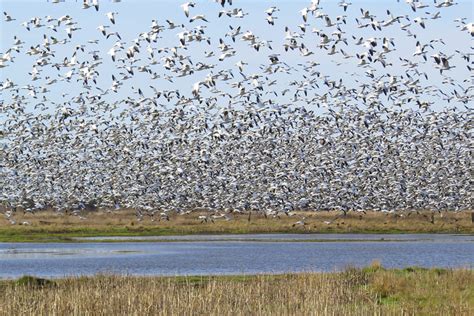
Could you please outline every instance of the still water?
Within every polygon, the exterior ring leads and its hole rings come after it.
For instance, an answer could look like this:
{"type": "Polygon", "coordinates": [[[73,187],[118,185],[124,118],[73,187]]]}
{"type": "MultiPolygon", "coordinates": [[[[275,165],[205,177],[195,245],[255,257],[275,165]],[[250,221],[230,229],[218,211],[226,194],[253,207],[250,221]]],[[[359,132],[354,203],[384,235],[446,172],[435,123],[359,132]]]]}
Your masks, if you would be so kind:
{"type": "Polygon", "coordinates": [[[380,260],[385,267],[423,266],[428,267],[474,267],[474,236],[449,235],[323,235],[247,235],[156,237],[151,241],[143,241],[143,237],[138,237],[136,241],[128,241],[109,243],[96,240],[77,243],[0,243],[0,278],[15,278],[26,274],[47,277],[62,277],[68,275],[91,275],[99,273],[108,273],[138,275],[196,275],[273,273],[315,271],[333,271],[343,269],[348,266],[366,266],[374,260],[380,260]]]}

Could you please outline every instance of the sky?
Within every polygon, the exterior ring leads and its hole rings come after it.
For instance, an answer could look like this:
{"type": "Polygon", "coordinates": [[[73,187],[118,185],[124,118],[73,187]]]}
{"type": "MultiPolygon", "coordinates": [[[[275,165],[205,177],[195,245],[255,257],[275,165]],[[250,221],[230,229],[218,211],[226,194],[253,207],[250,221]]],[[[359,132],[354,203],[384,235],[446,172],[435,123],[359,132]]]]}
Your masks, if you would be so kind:
{"type": "MultiPolygon", "coordinates": [[[[36,57],[24,54],[24,50],[33,45],[42,43],[44,34],[61,39],[66,38],[65,26],[58,27],[56,32],[44,27],[28,31],[19,24],[35,16],[42,17],[50,16],[57,18],[69,14],[81,29],[75,32],[71,41],[65,45],[55,46],[55,61],[59,62],[66,58],[70,59],[76,45],[86,45],[85,52],[78,51],[78,61],[90,60],[89,50],[98,50],[105,61],[99,66],[100,74],[98,85],[103,89],[109,88],[112,83],[112,74],[119,78],[124,69],[117,69],[106,53],[116,42],[114,35],[107,40],[97,29],[97,25],[110,25],[109,31],[119,31],[126,48],[143,32],[149,31],[153,19],[157,20],[158,24],[166,26],[167,19],[179,24],[183,23],[187,29],[200,25],[205,26],[205,33],[212,38],[211,46],[205,43],[191,44],[184,53],[197,61],[216,64],[216,68],[210,71],[197,72],[191,76],[176,78],[172,82],[162,79],[152,80],[146,73],[139,73],[126,83],[118,94],[111,96],[112,101],[133,96],[139,86],[147,97],[153,93],[150,85],[160,89],[177,89],[190,96],[193,83],[206,77],[209,72],[217,73],[221,69],[234,68],[239,59],[248,63],[244,71],[246,75],[263,72],[258,66],[268,63],[268,54],[280,54],[280,60],[292,66],[312,60],[320,63],[317,70],[335,80],[342,77],[348,87],[356,84],[354,80],[366,81],[365,69],[358,68],[354,59],[344,60],[340,55],[328,56],[327,51],[316,49],[320,38],[309,30],[316,28],[330,34],[334,29],[327,29],[322,19],[310,18],[308,29],[303,41],[315,54],[309,57],[302,57],[297,50],[288,52],[282,50],[287,25],[293,32],[299,31],[297,26],[303,22],[299,11],[311,1],[266,1],[233,0],[233,7],[242,8],[249,15],[242,19],[217,16],[222,7],[211,0],[196,1],[196,7],[191,9],[191,14],[205,14],[210,23],[198,22],[189,23],[179,5],[185,1],[122,0],[119,4],[109,0],[101,0],[99,13],[92,9],[82,10],[82,1],[67,1],[57,4],[42,0],[0,0],[0,8],[17,20],[10,22],[2,21],[0,25],[0,54],[5,53],[12,45],[14,35],[26,43],[21,54],[13,53],[14,61],[0,71],[0,81],[12,80],[20,87],[31,85],[44,86],[44,77],[59,78],[68,70],[45,69],[41,74],[41,79],[34,82],[29,74],[36,57]],[[255,35],[272,42],[273,50],[263,49],[258,53],[239,39],[235,44],[224,34],[230,31],[229,25],[241,26],[243,31],[251,30],[255,35]],[[220,54],[217,47],[219,37],[232,44],[238,54],[220,63],[217,59],[220,54]],[[265,22],[265,10],[275,4],[281,10],[273,15],[277,17],[274,27],[265,22]],[[105,15],[109,11],[117,12],[116,25],[110,23],[105,15]],[[213,50],[218,57],[205,58],[204,53],[213,50]],[[87,40],[99,39],[99,44],[88,44],[87,40]],[[334,62],[342,62],[338,67],[334,62]]],[[[399,63],[398,57],[422,62],[421,57],[413,57],[416,42],[427,43],[431,40],[441,38],[446,45],[436,44],[432,53],[442,52],[449,56],[456,50],[472,53],[472,41],[469,33],[460,31],[453,19],[465,16],[470,23],[473,19],[473,0],[458,0],[459,4],[449,8],[437,9],[432,6],[413,13],[407,4],[393,0],[381,1],[353,1],[346,13],[336,4],[340,1],[322,1],[321,9],[333,19],[344,14],[348,16],[347,25],[341,26],[349,39],[349,46],[337,45],[350,54],[361,53],[365,48],[354,46],[352,37],[386,37],[395,39],[396,49],[391,58],[399,63]],[[355,17],[360,18],[360,8],[367,9],[380,20],[387,18],[387,8],[395,15],[409,15],[411,20],[417,16],[430,17],[425,12],[441,11],[442,19],[428,20],[426,30],[414,24],[410,28],[417,34],[417,39],[409,38],[397,26],[385,27],[381,33],[370,28],[356,29],[355,17]]],[[[63,81],[49,87],[48,98],[57,102],[63,101],[65,92],[71,97],[83,91],[82,84],[63,81]]],[[[444,77],[434,67],[434,62],[430,58],[427,63],[418,67],[419,71],[428,73],[429,77],[424,84],[442,86],[444,77]]],[[[155,49],[180,45],[176,34],[182,30],[176,29],[163,32],[157,42],[152,45],[155,49]]],[[[462,65],[449,71],[449,76],[460,82],[467,80],[472,83],[472,77],[459,56],[454,56],[452,63],[462,65]]],[[[273,89],[282,90],[297,78],[301,80],[304,72],[280,77],[273,89]]],[[[377,73],[403,74],[405,70],[395,63],[389,70],[375,65],[377,73]]],[[[142,61],[136,65],[146,64],[146,45],[142,44],[142,61]]],[[[152,68],[159,74],[164,74],[163,66],[159,64],[152,68]]],[[[0,99],[9,103],[11,95],[4,93],[0,99]]],[[[442,108],[446,105],[439,101],[434,108],[442,108]]],[[[433,1],[423,1],[431,6],[433,1]]],[[[38,100],[31,100],[33,105],[38,100]]]]}

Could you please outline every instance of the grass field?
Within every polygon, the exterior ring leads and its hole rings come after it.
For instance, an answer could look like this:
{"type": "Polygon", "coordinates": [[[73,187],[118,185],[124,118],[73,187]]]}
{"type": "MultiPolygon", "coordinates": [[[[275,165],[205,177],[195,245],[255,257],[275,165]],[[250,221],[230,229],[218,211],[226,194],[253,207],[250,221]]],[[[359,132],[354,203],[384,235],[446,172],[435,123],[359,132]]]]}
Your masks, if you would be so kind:
{"type": "Polygon", "coordinates": [[[369,212],[361,215],[349,212],[345,217],[339,212],[297,212],[295,216],[288,217],[284,215],[280,218],[266,218],[260,214],[253,213],[250,217],[246,214],[234,215],[232,220],[218,219],[213,222],[201,223],[197,216],[205,213],[192,213],[188,215],[171,215],[169,221],[161,221],[147,217],[139,222],[133,211],[122,210],[113,212],[97,211],[88,213],[83,220],[79,217],[52,212],[23,213],[19,212],[15,215],[16,225],[11,225],[6,218],[0,215],[0,242],[53,241],[68,241],[71,237],[98,236],[133,236],[201,234],[288,233],[302,232],[307,233],[459,233],[474,234],[474,225],[471,220],[471,212],[451,212],[433,213],[429,212],[389,214],[377,212],[369,212]],[[304,226],[292,225],[303,217],[307,217],[304,226]]]}
{"type": "Polygon", "coordinates": [[[376,263],[369,267],[361,269],[349,268],[343,272],[333,273],[309,273],[276,275],[189,277],[143,277],[100,275],[92,277],[74,277],[52,281],[27,277],[12,281],[0,281],[0,315],[187,315],[393,315],[474,315],[474,271],[460,269],[452,270],[438,269],[406,268],[402,270],[386,270],[376,263]]]}

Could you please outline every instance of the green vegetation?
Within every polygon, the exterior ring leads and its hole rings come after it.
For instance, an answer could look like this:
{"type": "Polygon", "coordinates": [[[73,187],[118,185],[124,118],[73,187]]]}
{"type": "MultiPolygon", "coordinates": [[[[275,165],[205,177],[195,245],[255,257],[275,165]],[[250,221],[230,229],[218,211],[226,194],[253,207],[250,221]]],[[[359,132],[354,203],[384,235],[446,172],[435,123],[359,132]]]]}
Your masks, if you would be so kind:
{"type": "Polygon", "coordinates": [[[0,281],[0,315],[34,314],[155,315],[304,315],[323,315],[327,314],[348,315],[376,314],[381,315],[474,315],[474,271],[463,269],[429,269],[417,267],[410,267],[403,269],[385,269],[379,262],[365,268],[349,268],[339,273],[313,273],[270,275],[263,275],[164,277],[145,277],[102,275],[90,277],[73,277],[51,281],[29,277],[8,281],[0,281]]]}
{"type": "Polygon", "coordinates": [[[171,215],[169,221],[161,221],[146,217],[142,221],[138,221],[133,211],[127,210],[112,212],[98,211],[85,214],[86,219],[82,221],[79,217],[50,212],[41,212],[33,214],[18,214],[14,217],[18,223],[26,222],[26,225],[12,225],[5,219],[0,216],[0,242],[71,242],[73,237],[128,236],[153,236],[176,235],[211,234],[308,233],[455,233],[474,234],[474,225],[471,220],[470,212],[453,212],[433,213],[429,212],[389,214],[376,212],[369,212],[363,215],[349,213],[346,217],[337,212],[315,212],[307,213],[299,212],[294,216],[283,216],[279,218],[266,218],[262,215],[252,214],[250,221],[247,214],[234,215],[232,220],[228,221],[220,219],[213,222],[201,223],[197,216],[205,213],[194,213],[182,216],[178,215],[171,215]],[[306,226],[292,225],[304,216],[306,226]]]}
{"type": "Polygon", "coordinates": [[[26,275],[16,280],[15,284],[19,286],[24,286],[41,288],[54,285],[55,283],[54,281],[42,278],[26,275]]]}

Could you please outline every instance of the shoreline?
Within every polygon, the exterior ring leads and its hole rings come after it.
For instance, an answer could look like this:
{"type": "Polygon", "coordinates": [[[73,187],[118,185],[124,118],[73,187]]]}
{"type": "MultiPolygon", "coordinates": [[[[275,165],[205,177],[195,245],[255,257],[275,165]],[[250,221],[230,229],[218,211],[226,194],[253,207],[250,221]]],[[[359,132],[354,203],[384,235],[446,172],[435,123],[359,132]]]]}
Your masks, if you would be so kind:
{"type": "Polygon", "coordinates": [[[133,211],[129,210],[114,211],[98,211],[90,212],[81,216],[71,216],[48,211],[35,213],[17,214],[15,219],[18,224],[12,226],[4,217],[0,217],[0,242],[81,242],[74,238],[93,237],[130,237],[171,236],[219,235],[278,234],[284,236],[288,234],[311,234],[315,236],[322,234],[451,234],[474,235],[474,225],[471,218],[471,212],[450,212],[436,213],[428,212],[389,214],[377,212],[368,212],[362,215],[350,213],[342,217],[340,212],[295,212],[295,216],[283,216],[279,218],[266,217],[260,214],[253,214],[249,222],[247,214],[234,214],[229,221],[221,218],[206,222],[199,221],[199,216],[211,213],[197,212],[186,215],[170,214],[169,221],[151,217],[146,217],[140,222],[133,211]]]}
{"type": "Polygon", "coordinates": [[[286,276],[334,275],[337,275],[356,271],[369,274],[377,272],[393,272],[401,274],[409,272],[432,272],[439,274],[455,271],[469,271],[474,273],[474,267],[463,266],[455,267],[435,267],[413,266],[407,266],[403,268],[385,268],[379,260],[375,260],[368,265],[362,266],[348,266],[342,269],[336,269],[332,271],[320,271],[314,270],[295,272],[282,272],[244,273],[232,273],[200,274],[178,275],[127,274],[102,272],[91,275],[86,274],[70,275],[66,275],[59,277],[52,276],[50,277],[30,275],[26,274],[19,277],[7,278],[0,279],[0,285],[7,283],[20,281],[21,285],[35,286],[40,285],[36,279],[51,281],[77,280],[103,278],[153,279],[164,280],[193,280],[208,281],[214,279],[230,280],[251,279],[260,277],[275,278],[286,276]],[[31,280],[21,281],[24,277],[31,280]]]}
{"type": "Polygon", "coordinates": [[[335,240],[325,239],[320,239],[316,236],[325,234],[336,235],[400,235],[414,235],[418,236],[429,235],[443,235],[474,236],[474,233],[470,231],[430,231],[424,232],[404,230],[378,231],[367,230],[359,231],[320,231],[316,232],[294,231],[236,232],[231,231],[217,232],[182,233],[166,232],[151,230],[143,232],[115,233],[108,230],[78,232],[74,230],[59,233],[55,232],[44,232],[40,229],[39,231],[17,232],[13,233],[0,227],[0,243],[27,243],[31,242],[38,243],[84,243],[103,242],[108,243],[131,242],[190,242],[223,241],[240,241],[238,240],[225,238],[219,239],[151,239],[154,237],[178,237],[209,236],[216,237],[230,235],[234,236],[263,235],[268,234],[279,235],[278,238],[269,240],[251,239],[247,239],[244,241],[255,242],[363,242],[405,242],[413,240],[393,239],[381,239],[377,240],[369,239],[339,239],[335,240]],[[285,236],[291,234],[311,235],[317,238],[303,240],[286,239],[285,236]],[[147,240],[146,237],[152,237],[147,240]],[[117,237],[121,239],[114,239],[117,237]]]}

